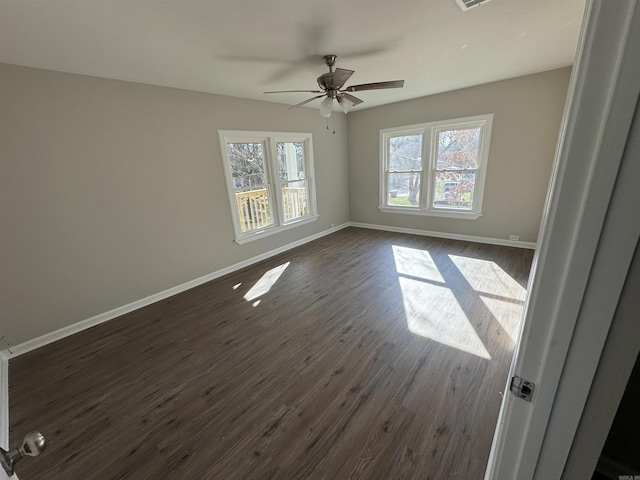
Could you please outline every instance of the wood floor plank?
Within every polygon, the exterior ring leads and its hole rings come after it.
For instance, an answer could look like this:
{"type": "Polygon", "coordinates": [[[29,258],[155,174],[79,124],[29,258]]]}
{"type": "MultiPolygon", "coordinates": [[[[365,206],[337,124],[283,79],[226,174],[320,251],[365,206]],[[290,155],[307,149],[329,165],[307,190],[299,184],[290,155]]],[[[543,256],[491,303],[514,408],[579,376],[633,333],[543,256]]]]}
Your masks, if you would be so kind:
{"type": "Polygon", "coordinates": [[[43,455],[18,464],[20,479],[294,479],[405,479],[482,478],[520,322],[532,253],[527,250],[353,228],[348,228],[21,356],[10,361],[10,435],[13,446],[30,430],[41,430],[49,443],[43,455]]]}

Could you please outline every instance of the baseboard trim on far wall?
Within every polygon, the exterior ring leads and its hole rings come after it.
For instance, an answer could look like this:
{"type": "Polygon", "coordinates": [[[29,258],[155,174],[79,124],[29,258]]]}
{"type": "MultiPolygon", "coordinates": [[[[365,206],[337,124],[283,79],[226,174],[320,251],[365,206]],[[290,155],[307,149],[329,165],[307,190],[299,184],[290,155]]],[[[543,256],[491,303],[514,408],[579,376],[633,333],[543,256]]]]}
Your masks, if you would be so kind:
{"type": "Polygon", "coordinates": [[[254,264],[337,231],[348,227],[350,223],[344,223],[313,235],[277,248],[206,275],[141,299],[62,328],[23,343],[11,347],[11,352],[5,351],[8,358],[13,358],[67,337],[74,334],[162,300],[238,270],[254,264]]]}
{"type": "Polygon", "coordinates": [[[536,249],[536,243],[503,239],[458,234],[423,230],[407,228],[373,224],[354,222],[350,222],[349,225],[355,227],[387,231],[399,233],[403,233],[441,238],[481,243],[530,249],[536,249]]]}

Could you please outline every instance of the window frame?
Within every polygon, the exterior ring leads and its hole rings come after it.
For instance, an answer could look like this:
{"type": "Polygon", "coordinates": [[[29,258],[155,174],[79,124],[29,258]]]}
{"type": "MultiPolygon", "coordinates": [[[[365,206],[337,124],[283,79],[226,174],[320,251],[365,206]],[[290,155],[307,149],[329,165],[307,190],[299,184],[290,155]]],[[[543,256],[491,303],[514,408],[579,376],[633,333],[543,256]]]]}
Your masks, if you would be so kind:
{"type": "Polygon", "coordinates": [[[234,232],[235,242],[241,245],[253,241],[315,221],[318,217],[316,201],[312,133],[243,131],[237,130],[218,130],[219,143],[229,204],[234,232]],[[228,143],[263,143],[263,149],[265,172],[265,187],[272,200],[270,205],[271,221],[269,225],[250,231],[242,232],[241,223],[237,208],[236,191],[243,189],[234,187],[232,170],[227,147],[228,143]],[[294,181],[305,181],[307,189],[307,204],[308,214],[286,221],[282,195],[282,183],[280,177],[280,168],[276,143],[303,143],[303,153],[304,178],[294,181]]]}
{"type": "Polygon", "coordinates": [[[493,113],[390,128],[380,130],[380,161],[379,210],[385,213],[431,216],[474,220],[483,215],[482,209],[493,119],[493,113]],[[481,128],[475,181],[472,208],[467,210],[463,210],[459,208],[442,206],[434,207],[435,183],[437,160],[437,134],[442,131],[464,129],[481,128]],[[422,135],[420,185],[418,206],[388,205],[388,193],[389,177],[391,173],[398,173],[389,169],[390,139],[395,137],[415,134],[422,135]]]}

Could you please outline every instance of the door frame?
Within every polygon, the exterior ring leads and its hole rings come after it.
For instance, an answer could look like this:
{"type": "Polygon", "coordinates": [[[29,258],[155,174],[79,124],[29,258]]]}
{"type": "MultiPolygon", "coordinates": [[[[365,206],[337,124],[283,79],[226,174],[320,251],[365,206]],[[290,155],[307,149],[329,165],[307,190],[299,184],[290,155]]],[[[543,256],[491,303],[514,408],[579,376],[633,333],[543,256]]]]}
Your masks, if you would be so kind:
{"type": "Polygon", "coordinates": [[[637,207],[630,208],[620,198],[640,206],[640,189],[633,188],[634,178],[620,174],[621,169],[637,169],[625,152],[640,92],[640,13],[636,0],[589,0],[587,5],[562,125],[533,266],[521,335],[507,381],[506,393],[512,376],[517,375],[534,382],[536,386],[532,403],[528,403],[509,394],[504,396],[484,480],[561,478],[626,276],[640,234],[637,207]]]}
{"type": "MultiPolygon", "coordinates": [[[[9,435],[8,386],[8,358],[3,351],[0,351],[0,446],[6,450],[9,450],[9,435]]],[[[14,475],[10,477],[6,475],[5,471],[0,466],[0,480],[17,480],[18,476],[14,475]]]]}

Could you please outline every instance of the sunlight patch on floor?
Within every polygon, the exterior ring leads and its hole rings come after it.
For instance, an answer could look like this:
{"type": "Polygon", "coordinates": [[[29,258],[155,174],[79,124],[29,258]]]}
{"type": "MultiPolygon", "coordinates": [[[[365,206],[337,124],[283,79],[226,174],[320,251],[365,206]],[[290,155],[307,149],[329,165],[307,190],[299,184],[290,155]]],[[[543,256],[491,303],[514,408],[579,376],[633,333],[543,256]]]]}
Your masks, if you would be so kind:
{"type": "Polygon", "coordinates": [[[500,324],[502,328],[507,334],[513,343],[515,344],[518,338],[524,303],[523,301],[510,301],[482,295],[480,295],[480,299],[500,324]]]}
{"type": "Polygon", "coordinates": [[[411,248],[396,246],[392,246],[393,253],[398,274],[437,282],[444,283],[445,281],[428,251],[411,248]]]}
{"type": "Polygon", "coordinates": [[[462,274],[473,289],[479,293],[485,293],[491,295],[503,297],[508,299],[524,301],[526,294],[526,289],[522,286],[493,261],[453,255],[448,255],[451,260],[462,274]]]}
{"type": "Polygon", "coordinates": [[[403,277],[399,279],[408,327],[411,332],[449,346],[475,355],[487,359],[491,359],[490,355],[450,289],[445,286],[439,286],[431,283],[403,277]]]}
{"type": "MultiPolygon", "coordinates": [[[[290,262],[286,263],[267,271],[253,286],[244,296],[244,299],[250,302],[267,293],[268,293],[273,286],[278,280],[282,274],[290,264],[290,262]]],[[[253,305],[257,307],[257,304],[253,305]]]]}

